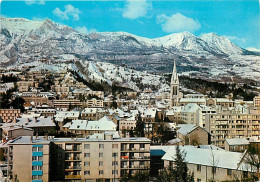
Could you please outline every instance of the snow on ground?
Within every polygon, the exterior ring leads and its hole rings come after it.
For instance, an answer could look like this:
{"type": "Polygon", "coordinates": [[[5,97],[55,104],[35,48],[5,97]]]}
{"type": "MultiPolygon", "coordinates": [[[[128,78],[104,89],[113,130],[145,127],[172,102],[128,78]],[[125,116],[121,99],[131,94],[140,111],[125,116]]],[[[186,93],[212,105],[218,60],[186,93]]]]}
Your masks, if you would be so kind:
{"type": "Polygon", "coordinates": [[[116,83],[121,86],[130,88],[137,91],[141,89],[137,86],[145,86],[143,87],[148,88],[151,86],[155,87],[158,89],[165,89],[169,88],[169,85],[167,85],[165,80],[162,76],[150,74],[146,73],[148,72],[144,72],[133,70],[128,68],[115,65],[111,64],[112,63],[98,62],[91,62],[86,61],[84,64],[87,70],[89,79],[90,78],[100,82],[106,82],[111,85],[114,83],[116,83]]]}

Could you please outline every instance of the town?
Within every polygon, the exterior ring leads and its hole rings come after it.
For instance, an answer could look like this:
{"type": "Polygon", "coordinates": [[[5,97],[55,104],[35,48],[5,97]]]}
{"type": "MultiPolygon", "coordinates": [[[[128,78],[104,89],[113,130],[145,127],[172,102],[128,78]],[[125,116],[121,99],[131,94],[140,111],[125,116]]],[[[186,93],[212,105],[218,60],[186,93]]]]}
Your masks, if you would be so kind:
{"type": "Polygon", "coordinates": [[[62,71],[35,70],[1,70],[0,97],[1,142],[0,147],[0,178],[7,181],[33,182],[54,181],[106,181],[174,181],[171,175],[176,176],[176,166],[182,162],[186,164],[186,180],[180,177],[178,181],[257,181],[260,177],[260,94],[249,101],[237,99],[231,94],[221,97],[214,97],[210,94],[194,93],[184,93],[184,88],[180,83],[175,60],[170,81],[167,89],[152,89],[157,84],[149,83],[154,86],[136,91],[115,85],[106,84],[106,90],[102,86],[102,79],[98,83],[93,81],[85,80],[83,76],[70,69],[62,71]]]}

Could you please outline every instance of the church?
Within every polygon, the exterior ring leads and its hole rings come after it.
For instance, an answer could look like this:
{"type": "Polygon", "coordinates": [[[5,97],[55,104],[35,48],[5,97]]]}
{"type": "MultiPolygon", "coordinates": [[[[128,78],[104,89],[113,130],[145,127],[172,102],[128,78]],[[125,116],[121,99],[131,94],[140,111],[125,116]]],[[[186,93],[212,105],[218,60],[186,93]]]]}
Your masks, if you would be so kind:
{"type": "Polygon", "coordinates": [[[171,85],[170,101],[170,107],[177,106],[179,105],[180,92],[179,91],[179,81],[177,73],[176,64],[175,59],[174,62],[173,71],[171,79],[171,83],[170,87],[171,85]]]}

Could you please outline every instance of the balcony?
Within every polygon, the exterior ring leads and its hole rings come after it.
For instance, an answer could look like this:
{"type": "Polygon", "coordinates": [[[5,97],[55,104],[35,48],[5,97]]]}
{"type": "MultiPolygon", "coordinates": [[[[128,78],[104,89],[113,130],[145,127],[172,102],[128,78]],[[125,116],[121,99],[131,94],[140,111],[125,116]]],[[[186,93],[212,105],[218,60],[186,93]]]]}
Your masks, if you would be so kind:
{"type": "Polygon", "coordinates": [[[81,161],[81,158],[77,156],[75,157],[66,157],[65,160],[68,161],[81,161]]]}
{"type": "Polygon", "coordinates": [[[81,170],[81,166],[66,166],[65,170],[67,171],[76,170],[81,170]]]}
{"type": "Polygon", "coordinates": [[[65,175],[65,179],[81,179],[81,175],[65,175]]]}

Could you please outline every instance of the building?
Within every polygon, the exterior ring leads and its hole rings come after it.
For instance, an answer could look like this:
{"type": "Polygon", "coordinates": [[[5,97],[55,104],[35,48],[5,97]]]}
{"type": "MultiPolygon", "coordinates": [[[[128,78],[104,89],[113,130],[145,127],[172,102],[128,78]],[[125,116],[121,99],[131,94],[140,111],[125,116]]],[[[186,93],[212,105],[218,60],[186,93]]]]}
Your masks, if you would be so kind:
{"type": "Polygon", "coordinates": [[[94,107],[100,108],[104,107],[104,105],[103,100],[99,100],[94,98],[90,100],[87,100],[86,105],[86,107],[91,108],[96,108],[94,107]]]}
{"type": "Polygon", "coordinates": [[[52,141],[56,144],[56,160],[55,165],[56,180],[67,181],[78,180],[91,182],[92,181],[118,181],[124,174],[133,174],[139,170],[150,170],[150,140],[143,138],[119,138],[118,134],[109,132],[101,134],[95,134],[86,139],[87,138],[77,138],[73,139],[69,138],[56,138],[52,141]]]}
{"type": "Polygon", "coordinates": [[[260,135],[260,114],[258,113],[251,113],[247,114],[243,113],[221,112],[219,113],[206,115],[206,120],[205,129],[211,134],[212,138],[211,137],[212,144],[223,148],[225,147],[224,143],[225,139],[243,137],[252,137],[256,136],[256,137],[260,135]]]}
{"type": "Polygon", "coordinates": [[[0,121],[2,120],[3,123],[10,122],[15,122],[17,118],[19,118],[21,113],[20,109],[0,109],[0,121]]]}
{"type": "Polygon", "coordinates": [[[209,133],[203,128],[194,124],[179,124],[179,125],[175,127],[180,129],[177,129],[177,138],[179,138],[181,140],[181,144],[184,145],[209,145],[211,142],[211,137],[209,133]]]}
{"type": "Polygon", "coordinates": [[[1,127],[3,131],[3,134],[6,136],[8,132],[9,131],[19,126],[21,127],[25,127],[33,129],[35,135],[36,134],[50,133],[54,132],[56,126],[52,119],[50,118],[17,118],[17,122],[15,123],[3,123],[1,127]]]}
{"type": "Polygon", "coordinates": [[[30,181],[35,182],[46,182],[50,181],[50,142],[42,137],[21,136],[9,142],[8,143],[8,154],[7,152],[8,170],[9,168],[8,175],[12,180],[17,179],[21,182],[26,182],[30,181]]]}
{"type": "Polygon", "coordinates": [[[176,62],[174,60],[173,74],[172,72],[171,83],[170,87],[171,85],[170,101],[170,107],[177,106],[179,105],[179,80],[178,78],[176,66],[176,62]]]}
{"type": "Polygon", "coordinates": [[[52,99],[54,98],[54,94],[53,94],[49,92],[40,92],[36,90],[31,91],[33,92],[23,92],[21,97],[25,100],[25,103],[32,103],[33,101],[34,105],[39,105],[48,104],[48,105],[52,103],[52,99]]]}
{"type": "MultiPolygon", "coordinates": [[[[232,181],[236,179],[247,178],[249,177],[253,170],[251,167],[244,162],[244,153],[226,151],[213,146],[206,147],[200,146],[202,147],[188,146],[180,146],[180,150],[186,153],[185,162],[187,163],[188,171],[194,174],[194,178],[196,182],[213,181],[211,180],[218,181],[232,181]]],[[[176,154],[176,146],[151,146],[151,154],[161,154],[164,166],[165,169],[169,166],[174,167],[175,158],[176,154]]],[[[153,168],[153,166],[150,167],[153,168]]]]}
{"type": "Polygon", "coordinates": [[[62,100],[54,100],[54,107],[57,108],[65,108],[67,109],[76,107],[81,108],[82,106],[82,102],[81,104],[80,100],[72,99],[64,99],[62,100]]]}
{"type": "Polygon", "coordinates": [[[204,98],[181,98],[179,101],[179,105],[182,106],[187,106],[185,105],[193,103],[196,104],[200,106],[201,105],[206,105],[206,99],[204,98]]]}
{"type": "Polygon", "coordinates": [[[201,107],[194,103],[190,103],[183,107],[180,113],[181,119],[184,122],[188,124],[195,124],[199,126],[203,127],[202,116],[202,111],[201,107]]]}
{"type": "Polygon", "coordinates": [[[66,123],[64,127],[63,125],[63,128],[68,128],[68,131],[75,134],[79,136],[87,136],[96,133],[103,133],[106,131],[108,131],[115,132],[117,128],[117,125],[111,120],[106,116],[104,116],[104,117],[96,121],[78,120],[72,120],[72,122],[66,123]]]}
{"type": "Polygon", "coordinates": [[[230,139],[226,139],[225,142],[225,150],[233,152],[243,152],[248,148],[249,144],[249,140],[246,139],[248,138],[232,138],[230,139]]]}
{"type": "Polygon", "coordinates": [[[97,120],[101,118],[104,114],[104,111],[100,108],[85,108],[81,113],[81,117],[82,119],[91,120],[97,120]]]}
{"type": "Polygon", "coordinates": [[[33,136],[34,132],[33,129],[21,126],[18,126],[14,127],[9,128],[8,132],[7,130],[7,136],[5,136],[9,139],[14,139],[20,136],[33,136]]]}
{"type": "Polygon", "coordinates": [[[259,95],[254,97],[253,103],[254,107],[256,107],[260,108],[260,93],[259,95]]]}

